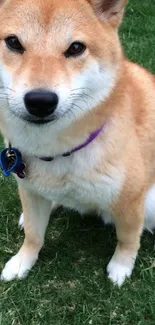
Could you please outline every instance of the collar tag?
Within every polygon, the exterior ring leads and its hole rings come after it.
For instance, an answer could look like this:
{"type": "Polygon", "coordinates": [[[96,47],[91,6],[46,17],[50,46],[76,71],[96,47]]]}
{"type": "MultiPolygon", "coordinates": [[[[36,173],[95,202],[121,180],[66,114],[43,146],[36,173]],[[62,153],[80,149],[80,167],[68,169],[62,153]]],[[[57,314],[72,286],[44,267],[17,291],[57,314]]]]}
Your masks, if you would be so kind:
{"type": "Polygon", "coordinates": [[[3,149],[0,153],[0,165],[3,175],[7,177],[11,175],[11,173],[15,173],[18,177],[22,179],[25,178],[25,174],[24,170],[25,168],[25,164],[22,159],[22,156],[19,150],[15,148],[10,147],[3,149]]]}

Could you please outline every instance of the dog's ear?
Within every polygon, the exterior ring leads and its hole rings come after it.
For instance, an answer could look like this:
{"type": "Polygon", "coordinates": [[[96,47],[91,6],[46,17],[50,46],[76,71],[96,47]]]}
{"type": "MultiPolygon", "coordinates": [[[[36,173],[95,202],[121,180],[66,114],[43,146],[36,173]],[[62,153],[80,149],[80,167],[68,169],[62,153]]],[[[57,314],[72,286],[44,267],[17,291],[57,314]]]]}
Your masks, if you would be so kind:
{"type": "Polygon", "coordinates": [[[114,27],[117,28],[120,24],[122,20],[125,6],[128,0],[88,0],[88,1],[92,6],[94,10],[97,15],[101,20],[106,21],[114,27]]]}
{"type": "Polygon", "coordinates": [[[4,2],[6,0],[0,0],[0,8],[1,6],[4,2]]]}

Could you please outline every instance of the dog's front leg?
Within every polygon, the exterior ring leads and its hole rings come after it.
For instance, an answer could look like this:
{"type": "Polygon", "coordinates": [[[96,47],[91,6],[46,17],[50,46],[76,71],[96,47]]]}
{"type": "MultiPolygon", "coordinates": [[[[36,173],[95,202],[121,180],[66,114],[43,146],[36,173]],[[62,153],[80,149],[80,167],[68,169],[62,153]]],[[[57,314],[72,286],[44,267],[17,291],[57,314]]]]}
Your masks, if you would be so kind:
{"type": "Polygon", "coordinates": [[[21,279],[27,276],[28,272],[33,266],[38,258],[39,252],[43,245],[45,232],[47,227],[50,215],[52,203],[43,198],[32,193],[20,187],[19,190],[23,209],[24,215],[24,225],[25,237],[24,242],[18,253],[9,260],[6,264],[2,272],[1,279],[7,281],[9,281],[17,277],[21,279]]]}
{"type": "Polygon", "coordinates": [[[126,277],[130,277],[133,269],[140,244],[140,237],[143,229],[144,217],[144,201],[142,195],[138,200],[130,201],[130,205],[126,204],[122,207],[121,205],[120,211],[116,211],[117,214],[115,218],[116,231],[117,235],[118,243],[114,254],[108,265],[107,269],[108,273],[108,276],[112,282],[120,286],[122,285],[126,277]]]}

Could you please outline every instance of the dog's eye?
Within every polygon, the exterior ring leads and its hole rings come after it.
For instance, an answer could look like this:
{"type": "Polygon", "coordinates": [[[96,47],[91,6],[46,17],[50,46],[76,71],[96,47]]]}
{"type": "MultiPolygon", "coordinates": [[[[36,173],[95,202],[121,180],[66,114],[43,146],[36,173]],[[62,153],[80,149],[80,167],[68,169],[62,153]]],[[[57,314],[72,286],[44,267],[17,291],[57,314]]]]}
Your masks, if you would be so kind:
{"type": "Polygon", "coordinates": [[[86,50],[86,46],[83,43],[79,42],[74,42],[74,44],[73,42],[65,53],[65,56],[66,58],[79,56],[86,50]]]}
{"type": "Polygon", "coordinates": [[[24,53],[24,49],[20,42],[16,36],[8,36],[5,40],[6,46],[12,51],[14,51],[22,54],[24,53]]]}

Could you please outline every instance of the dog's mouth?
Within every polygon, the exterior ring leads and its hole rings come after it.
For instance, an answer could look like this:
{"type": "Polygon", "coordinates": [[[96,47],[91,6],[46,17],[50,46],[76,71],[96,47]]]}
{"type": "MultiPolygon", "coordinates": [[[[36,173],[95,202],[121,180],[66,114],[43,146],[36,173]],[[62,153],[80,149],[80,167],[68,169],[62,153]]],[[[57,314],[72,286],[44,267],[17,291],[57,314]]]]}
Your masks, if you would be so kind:
{"type": "Polygon", "coordinates": [[[32,124],[41,125],[47,124],[55,120],[53,118],[51,119],[35,119],[27,117],[20,117],[21,119],[26,121],[27,122],[28,122],[32,124]]]}
{"type": "Polygon", "coordinates": [[[49,124],[47,123],[54,122],[56,120],[56,116],[53,115],[53,116],[47,119],[48,118],[37,118],[25,115],[21,115],[14,112],[13,113],[14,115],[22,120],[31,124],[40,125],[49,124]]]}

